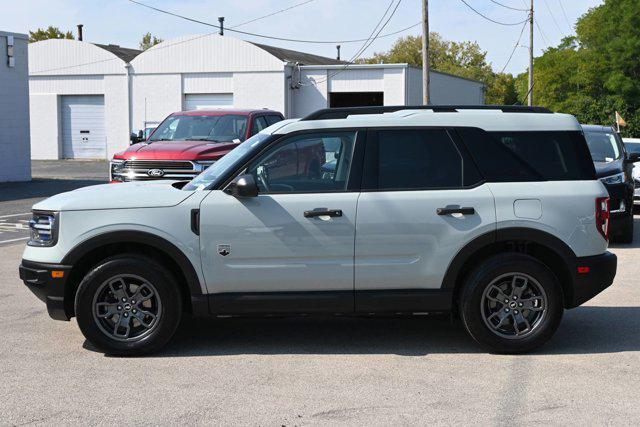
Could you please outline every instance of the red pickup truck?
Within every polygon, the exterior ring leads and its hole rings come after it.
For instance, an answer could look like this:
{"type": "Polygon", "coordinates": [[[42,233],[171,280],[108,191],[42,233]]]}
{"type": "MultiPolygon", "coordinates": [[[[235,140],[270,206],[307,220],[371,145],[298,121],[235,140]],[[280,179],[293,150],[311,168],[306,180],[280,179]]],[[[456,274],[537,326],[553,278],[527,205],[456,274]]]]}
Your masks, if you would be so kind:
{"type": "Polygon", "coordinates": [[[271,125],[284,119],[281,113],[269,110],[253,110],[219,109],[214,110],[197,110],[173,113],[164,120],[145,141],[132,144],[127,150],[115,154],[110,164],[110,182],[116,182],[162,179],[190,180],[233,149],[241,142],[271,125]]]}

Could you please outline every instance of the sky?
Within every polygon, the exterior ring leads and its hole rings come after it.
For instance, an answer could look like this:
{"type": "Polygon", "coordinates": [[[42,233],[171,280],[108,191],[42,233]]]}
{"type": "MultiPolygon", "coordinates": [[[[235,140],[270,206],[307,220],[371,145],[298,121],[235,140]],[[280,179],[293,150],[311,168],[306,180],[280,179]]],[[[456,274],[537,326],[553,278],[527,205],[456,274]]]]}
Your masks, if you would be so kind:
{"type": "MultiPolygon", "coordinates": [[[[56,26],[63,30],[76,32],[76,24],[84,24],[84,41],[136,48],[146,31],[166,40],[181,36],[214,32],[216,29],[162,14],[124,0],[1,0],[0,30],[24,33],[39,27],[56,26]]],[[[390,4],[390,0],[312,0],[307,3],[278,14],[238,27],[238,30],[286,38],[310,40],[349,40],[367,38],[390,4]]],[[[457,41],[476,41],[487,54],[487,58],[494,70],[499,71],[504,68],[524,25],[500,25],[489,21],[476,14],[461,0],[429,0],[430,30],[437,32],[445,39],[457,41]]],[[[217,24],[217,17],[225,16],[225,27],[231,27],[261,16],[302,3],[308,0],[139,0],[144,3],[203,21],[217,24]]],[[[538,26],[534,26],[534,40],[535,56],[540,55],[545,48],[557,45],[564,36],[573,34],[576,19],[593,7],[601,4],[603,0],[534,0],[535,15],[538,26]]],[[[395,14],[380,34],[391,33],[421,21],[421,0],[402,0],[395,14]]],[[[505,8],[489,0],[465,0],[470,6],[491,19],[505,23],[521,22],[527,18],[526,12],[505,8]]],[[[312,44],[271,40],[227,32],[226,35],[286,48],[332,57],[336,54],[335,44],[312,44]]],[[[528,64],[528,26],[515,53],[504,71],[516,74],[524,71],[528,64]]],[[[422,27],[418,26],[401,34],[376,40],[364,51],[364,57],[389,49],[395,40],[402,35],[420,35],[422,27]]],[[[360,43],[342,43],[341,59],[350,59],[364,45],[360,43]]],[[[504,5],[518,9],[525,9],[530,0],[496,0],[504,5]]]]}

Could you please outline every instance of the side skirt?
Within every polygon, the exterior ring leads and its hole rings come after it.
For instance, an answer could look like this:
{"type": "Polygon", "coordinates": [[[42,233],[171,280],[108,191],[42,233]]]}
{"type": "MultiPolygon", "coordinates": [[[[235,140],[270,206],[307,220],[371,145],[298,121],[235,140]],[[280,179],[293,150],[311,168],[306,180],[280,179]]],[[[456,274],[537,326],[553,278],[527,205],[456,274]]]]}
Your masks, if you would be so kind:
{"type": "Polygon", "coordinates": [[[210,294],[208,298],[210,315],[226,315],[311,314],[373,314],[443,312],[451,311],[452,292],[448,290],[440,290],[406,289],[402,290],[327,291],[299,292],[259,292],[237,293],[222,293],[210,294]]]}

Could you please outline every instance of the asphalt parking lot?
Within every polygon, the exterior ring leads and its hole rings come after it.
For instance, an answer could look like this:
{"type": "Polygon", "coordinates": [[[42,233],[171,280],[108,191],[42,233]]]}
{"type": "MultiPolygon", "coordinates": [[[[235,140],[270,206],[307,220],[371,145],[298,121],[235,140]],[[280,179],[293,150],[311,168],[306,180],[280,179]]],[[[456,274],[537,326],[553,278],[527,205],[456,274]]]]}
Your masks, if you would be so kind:
{"type": "MultiPolygon", "coordinates": [[[[275,425],[344,424],[350,425],[429,424],[552,424],[556,425],[635,424],[640,417],[640,246],[640,217],[636,217],[636,244],[612,247],[619,258],[618,273],[614,285],[584,306],[567,312],[558,332],[546,346],[531,354],[516,356],[489,355],[479,350],[459,325],[451,324],[446,317],[408,318],[324,318],[184,320],[173,342],[161,353],[145,358],[112,358],[95,351],[83,337],[74,322],[51,321],[43,304],[24,287],[17,274],[24,241],[7,242],[0,247],[0,340],[0,424],[12,425],[37,424],[220,424],[275,425]]],[[[97,163],[94,177],[89,170],[64,180],[52,174],[22,188],[27,198],[19,198],[20,192],[7,193],[0,187],[0,215],[8,215],[14,208],[24,209],[32,201],[85,182],[101,183],[97,163]]]]}
{"type": "Polygon", "coordinates": [[[85,186],[105,183],[108,179],[108,163],[104,161],[32,161],[32,182],[7,183],[0,183],[0,247],[18,242],[24,243],[28,238],[29,232],[27,224],[31,216],[30,212],[32,205],[43,199],[61,192],[68,191],[85,186]]]}

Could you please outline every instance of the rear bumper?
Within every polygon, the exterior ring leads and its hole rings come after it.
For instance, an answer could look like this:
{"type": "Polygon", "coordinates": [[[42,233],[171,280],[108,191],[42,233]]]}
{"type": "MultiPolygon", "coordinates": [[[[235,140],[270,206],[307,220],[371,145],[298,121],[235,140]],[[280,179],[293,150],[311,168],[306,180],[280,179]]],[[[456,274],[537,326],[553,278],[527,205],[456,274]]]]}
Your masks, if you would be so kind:
{"type": "Polygon", "coordinates": [[[581,305],[600,293],[612,284],[617,270],[617,257],[612,253],[606,252],[602,255],[576,258],[573,270],[573,287],[571,295],[566,295],[567,299],[565,303],[566,308],[573,308],[581,305]],[[584,272],[587,268],[589,272],[584,272]]]}
{"type": "Polygon", "coordinates": [[[26,260],[22,260],[19,270],[20,278],[31,291],[41,300],[46,303],[47,310],[51,318],[58,320],[70,320],[70,316],[65,308],[65,287],[71,266],[39,263],[26,260]],[[53,277],[53,271],[58,272],[62,272],[62,277],[53,277]]]}

